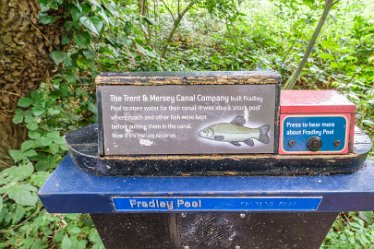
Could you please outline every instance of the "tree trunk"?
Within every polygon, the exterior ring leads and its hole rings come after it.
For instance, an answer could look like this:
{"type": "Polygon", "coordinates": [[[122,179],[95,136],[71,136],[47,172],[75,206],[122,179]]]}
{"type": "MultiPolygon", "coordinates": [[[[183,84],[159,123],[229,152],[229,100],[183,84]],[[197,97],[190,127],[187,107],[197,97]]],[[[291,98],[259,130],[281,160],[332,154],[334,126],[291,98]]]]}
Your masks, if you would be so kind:
{"type": "Polygon", "coordinates": [[[41,26],[38,22],[39,6],[36,0],[0,0],[0,169],[7,166],[11,163],[8,153],[9,149],[19,148],[20,144],[26,137],[26,131],[24,127],[15,125],[12,122],[13,115],[16,108],[18,98],[23,96],[29,91],[37,88],[41,81],[45,79],[53,65],[49,58],[49,54],[53,47],[59,44],[59,38],[62,30],[56,25],[41,26]]]}

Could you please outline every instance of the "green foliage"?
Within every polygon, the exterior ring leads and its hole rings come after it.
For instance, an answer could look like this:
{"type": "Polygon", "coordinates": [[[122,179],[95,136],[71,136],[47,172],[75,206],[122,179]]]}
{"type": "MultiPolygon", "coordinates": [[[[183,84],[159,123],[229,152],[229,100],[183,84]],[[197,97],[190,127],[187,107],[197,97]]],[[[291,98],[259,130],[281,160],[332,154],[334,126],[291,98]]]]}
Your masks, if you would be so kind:
{"type": "Polygon", "coordinates": [[[343,248],[350,249],[374,249],[374,216],[373,212],[352,212],[350,213],[344,213],[340,214],[338,219],[335,222],[330,231],[325,239],[322,249],[339,249],[343,248]]]}
{"type": "MultiPolygon", "coordinates": [[[[19,99],[13,122],[27,128],[27,138],[18,150],[9,151],[16,165],[0,172],[0,248],[102,248],[102,244],[88,215],[54,215],[46,213],[37,198],[36,192],[66,153],[66,148],[63,137],[65,133],[87,124],[95,122],[96,116],[94,77],[101,71],[214,70],[240,70],[273,69],[281,72],[285,81],[299,63],[324,5],[324,1],[299,0],[285,1],[243,1],[223,0],[215,1],[205,0],[197,1],[180,22],[177,31],[166,48],[165,56],[161,56],[168,36],[178,14],[178,1],[147,1],[147,7],[144,12],[136,1],[88,0],[39,0],[41,7],[39,22],[44,25],[62,24],[65,30],[61,36],[61,44],[49,56],[55,64],[53,77],[47,77],[38,89],[19,99]]],[[[365,2],[340,1],[335,5],[298,83],[298,88],[317,89],[337,88],[358,105],[358,124],[374,137],[374,25],[372,12],[365,12],[365,2]]],[[[323,248],[369,248],[374,242],[373,212],[342,213],[325,240],[323,248]]]]}

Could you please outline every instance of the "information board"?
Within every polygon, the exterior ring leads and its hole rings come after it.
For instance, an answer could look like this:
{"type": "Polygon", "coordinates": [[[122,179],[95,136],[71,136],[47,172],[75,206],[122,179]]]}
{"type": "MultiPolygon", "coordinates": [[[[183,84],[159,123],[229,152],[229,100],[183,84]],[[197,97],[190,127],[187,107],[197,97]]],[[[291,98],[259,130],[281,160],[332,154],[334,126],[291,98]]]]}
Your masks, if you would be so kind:
{"type": "Polygon", "coordinates": [[[99,102],[99,116],[101,147],[100,155],[170,154],[255,153],[274,153],[274,124],[277,111],[278,86],[270,84],[265,85],[181,85],[147,86],[116,85],[98,86],[97,91],[99,102]]]}
{"type": "Polygon", "coordinates": [[[350,116],[345,114],[337,115],[330,114],[328,115],[281,115],[281,122],[280,153],[285,153],[289,152],[306,154],[307,153],[347,153],[348,149],[348,135],[349,129],[348,127],[350,116]]]}

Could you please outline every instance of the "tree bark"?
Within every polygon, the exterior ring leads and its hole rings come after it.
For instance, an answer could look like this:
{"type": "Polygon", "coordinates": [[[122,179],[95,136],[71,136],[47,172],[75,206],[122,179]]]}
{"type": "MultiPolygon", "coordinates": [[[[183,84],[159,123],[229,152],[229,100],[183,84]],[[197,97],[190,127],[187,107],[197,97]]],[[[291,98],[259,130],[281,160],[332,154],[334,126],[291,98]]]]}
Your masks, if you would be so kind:
{"type": "Polygon", "coordinates": [[[8,152],[11,149],[18,148],[23,140],[26,138],[26,129],[22,126],[14,125],[12,122],[13,115],[17,105],[17,100],[28,92],[38,87],[41,81],[45,79],[53,65],[49,57],[52,48],[59,44],[60,35],[62,31],[61,25],[40,25],[38,22],[39,6],[37,0],[0,0],[0,168],[8,166],[11,162],[8,152]]]}

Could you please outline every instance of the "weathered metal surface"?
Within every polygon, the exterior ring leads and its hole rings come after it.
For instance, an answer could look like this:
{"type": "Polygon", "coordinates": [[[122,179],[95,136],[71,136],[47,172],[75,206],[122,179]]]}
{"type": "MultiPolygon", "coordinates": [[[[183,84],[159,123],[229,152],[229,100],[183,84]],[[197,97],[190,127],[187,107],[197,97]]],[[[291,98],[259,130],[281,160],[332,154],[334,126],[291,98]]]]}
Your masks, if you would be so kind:
{"type": "Polygon", "coordinates": [[[204,72],[144,72],[122,73],[102,73],[97,77],[95,81],[97,85],[152,85],[202,85],[231,84],[279,84],[281,80],[281,77],[279,73],[274,71],[206,71],[204,72]]]}
{"type": "Polygon", "coordinates": [[[234,249],[263,249],[270,248],[285,249],[294,248],[315,249],[319,247],[338,213],[202,213],[198,214],[184,213],[176,214],[117,214],[113,215],[99,214],[92,214],[91,216],[104,244],[107,249],[131,249],[136,248],[159,249],[223,249],[227,248],[234,249]]]}
{"type": "Polygon", "coordinates": [[[350,173],[356,171],[362,167],[366,157],[371,149],[371,139],[359,130],[357,130],[355,135],[354,152],[346,155],[279,155],[269,154],[211,155],[171,155],[119,156],[112,156],[100,157],[97,152],[98,148],[97,125],[93,124],[82,128],[66,135],[66,140],[69,151],[78,166],[84,170],[93,174],[113,176],[121,175],[176,176],[201,175],[304,175],[350,173]]]}
{"type": "MultiPolygon", "coordinates": [[[[135,198],[150,197],[187,197],[199,197],[203,198],[216,197],[227,197],[229,201],[236,198],[253,197],[258,197],[261,203],[268,205],[270,201],[265,202],[265,198],[281,198],[292,197],[311,198],[322,197],[320,204],[315,212],[327,212],[360,211],[374,210],[374,168],[370,161],[365,162],[368,166],[354,173],[324,176],[229,176],[222,177],[218,176],[204,177],[200,176],[178,177],[116,177],[96,176],[80,170],[73,162],[71,158],[68,156],[52,174],[43,187],[39,190],[39,195],[46,210],[51,213],[118,213],[113,202],[113,197],[131,197],[135,198]]],[[[242,209],[228,210],[222,212],[237,212],[249,210],[244,205],[242,209]]],[[[179,212],[170,210],[170,213],[179,212]]],[[[289,212],[283,209],[282,213],[289,212]]],[[[268,214],[272,209],[267,209],[268,214]]],[[[261,212],[265,212],[264,208],[261,212]]]]}

